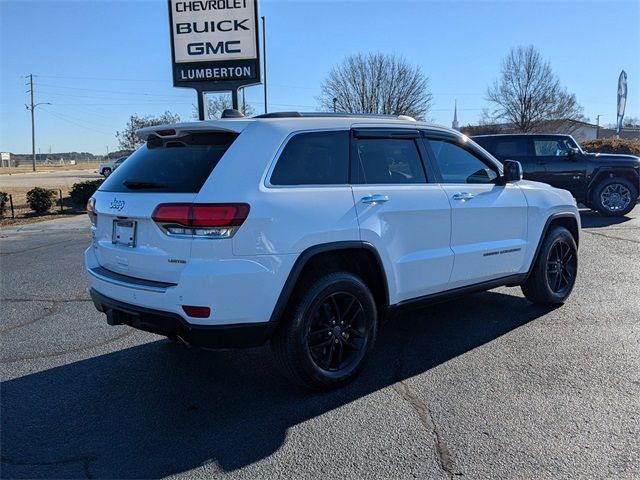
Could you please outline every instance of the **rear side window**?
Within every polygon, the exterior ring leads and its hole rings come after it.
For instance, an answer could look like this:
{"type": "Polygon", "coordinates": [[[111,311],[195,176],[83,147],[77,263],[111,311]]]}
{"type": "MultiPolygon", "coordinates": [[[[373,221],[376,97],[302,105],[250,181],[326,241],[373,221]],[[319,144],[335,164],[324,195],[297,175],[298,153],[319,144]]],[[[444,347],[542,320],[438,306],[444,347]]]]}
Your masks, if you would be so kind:
{"type": "Polygon", "coordinates": [[[222,157],[239,134],[228,132],[207,132],[190,134],[178,138],[164,139],[157,137],[149,140],[122,163],[105,181],[100,187],[99,191],[121,192],[198,193],[222,157]]]}
{"type": "Polygon", "coordinates": [[[273,185],[289,186],[296,185],[331,185],[348,183],[349,157],[349,131],[327,131],[325,132],[317,132],[301,133],[294,136],[289,140],[282,152],[273,171],[270,182],[273,185]]]}
{"type": "Polygon", "coordinates": [[[367,139],[355,139],[355,157],[357,176],[353,183],[362,184],[407,184],[426,183],[427,180],[415,139],[377,139],[373,138],[367,139]]]}
{"type": "Polygon", "coordinates": [[[527,139],[496,139],[494,142],[492,151],[494,155],[501,158],[522,157],[527,156],[527,139]]]}

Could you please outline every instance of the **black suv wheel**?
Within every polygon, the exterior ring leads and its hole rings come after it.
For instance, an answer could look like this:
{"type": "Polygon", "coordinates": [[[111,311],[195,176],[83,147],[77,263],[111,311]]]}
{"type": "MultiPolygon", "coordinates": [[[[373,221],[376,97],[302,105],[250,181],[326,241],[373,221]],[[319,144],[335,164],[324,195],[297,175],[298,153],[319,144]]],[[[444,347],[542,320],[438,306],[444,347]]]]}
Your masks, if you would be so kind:
{"type": "Polygon", "coordinates": [[[625,215],[631,211],[635,206],[638,199],[638,193],[631,182],[623,178],[617,177],[608,178],[598,184],[594,191],[592,200],[597,210],[605,215],[612,216],[620,216],[625,215]]]}
{"type": "Polygon", "coordinates": [[[335,387],[346,383],[362,368],[375,341],[377,330],[377,312],[374,298],[365,283],[357,277],[347,272],[335,272],[308,283],[287,310],[290,316],[272,339],[272,347],[285,372],[297,383],[312,389],[325,389],[335,387]]]}
{"type": "Polygon", "coordinates": [[[521,287],[526,298],[535,304],[546,305],[562,304],[570,294],[574,286],[577,274],[578,260],[576,243],[570,232],[565,227],[553,227],[546,235],[528,279],[521,287]]]}

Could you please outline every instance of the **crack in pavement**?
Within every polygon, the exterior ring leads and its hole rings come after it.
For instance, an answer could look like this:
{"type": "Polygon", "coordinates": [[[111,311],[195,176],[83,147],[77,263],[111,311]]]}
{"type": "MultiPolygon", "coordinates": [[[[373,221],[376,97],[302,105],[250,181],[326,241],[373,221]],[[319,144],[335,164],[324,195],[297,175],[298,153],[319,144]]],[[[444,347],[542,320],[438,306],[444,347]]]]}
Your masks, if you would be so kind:
{"type": "Polygon", "coordinates": [[[0,334],[5,334],[10,332],[24,327],[33,324],[46,318],[53,315],[59,311],[60,302],[45,302],[47,303],[51,303],[51,307],[47,307],[48,312],[41,315],[31,320],[21,324],[15,325],[11,327],[4,329],[0,330],[0,334]]]}
{"type": "Polygon", "coordinates": [[[583,232],[588,233],[594,235],[601,236],[606,238],[629,242],[633,243],[640,244],[640,240],[636,240],[630,239],[614,236],[608,235],[598,232],[594,232],[586,230],[582,230],[583,232]]]}
{"type": "Polygon", "coordinates": [[[393,375],[394,382],[392,388],[412,409],[416,413],[421,424],[433,437],[436,457],[441,468],[451,480],[456,476],[463,476],[462,472],[457,468],[451,451],[446,444],[430,410],[427,404],[416,395],[402,378],[403,356],[410,338],[404,331],[398,329],[397,332],[403,336],[397,357],[397,361],[395,371],[393,375]]]}
{"type": "Polygon", "coordinates": [[[14,302],[18,303],[37,302],[49,303],[52,305],[48,309],[49,311],[29,321],[0,330],[0,334],[5,334],[17,329],[33,324],[46,318],[58,312],[61,303],[74,303],[91,302],[91,299],[78,299],[56,300],[51,300],[19,299],[0,299],[0,302],[14,302]]]}
{"type": "Polygon", "coordinates": [[[24,253],[40,249],[45,248],[51,247],[64,244],[71,245],[73,245],[73,243],[68,241],[60,241],[62,242],[51,243],[47,243],[47,244],[18,251],[8,252],[0,252],[0,256],[7,256],[17,254],[24,253]]]}
{"type": "Polygon", "coordinates": [[[30,360],[37,360],[58,357],[91,349],[103,346],[110,344],[135,333],[135,329],[129,329],[122,334],[105,341],[90,345],[65,351],[48,354],[14,358],[4,359],[0,360],[0,365],[5,365],[30,360]]]}
{"type": "Polygon", "coordinates": [[[432,413],[425,402],[418,398],[404,381],[397,381],[392,387],[400,396],[417,414],[422,425],[431,433],[434,438],[435,448],[438,460],[442,469],[452,480],[454,476],[459,476],[463,474],[458,471],[452,454],[442,437],[441,433],[434,421],[432,413]]]}
{"type": "Polygon", "coordinates": [[[93,301],[89,298],[83,298],[61,299],[57,299],[35,298],[0,298],[0,302],[36,302],[59,303],[84,302],[88,302],[93,301]]]}
{"type": "Polygon", "coordinates": [[[15,466],[51,466],[71,464],[78,463],[82,463],[86,479],[96,478],[91,474],[90,467],[90,463],[96,461],[98,457],[91,455],[83,455],[85,456],[80,456],[57,460],[44,462],[40,461],[16,461],[3,456],[0,461],[3,464],[15,466]]]}

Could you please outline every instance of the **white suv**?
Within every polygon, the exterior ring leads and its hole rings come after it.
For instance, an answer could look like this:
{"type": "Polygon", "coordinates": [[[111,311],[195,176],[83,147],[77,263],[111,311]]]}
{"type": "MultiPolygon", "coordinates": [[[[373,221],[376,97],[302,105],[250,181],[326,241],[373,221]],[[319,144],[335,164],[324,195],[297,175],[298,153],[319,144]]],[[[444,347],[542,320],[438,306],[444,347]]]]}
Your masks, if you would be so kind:
{"type": "Polygon", "coordinates": [[[521,166],[507,160],[503,166],[477,144],[457,132],[403,118],[290,113],[151,127],[138,132],[147,142],[104,182],[88,204],[94,241],[84,254],[94,303],[112,325],[124,324],[204,348],[258,346],[270,340],[278,358],[294,380],[312,388],[338,386],[353,377],[362,367],[373,346],[380,322],[405,308],[494,287],[520,285],[526,297],[536,304],[560,304],[569,296],[576,278],[580,219],[572,194],[545,184],[521,180],[521,166]]]}

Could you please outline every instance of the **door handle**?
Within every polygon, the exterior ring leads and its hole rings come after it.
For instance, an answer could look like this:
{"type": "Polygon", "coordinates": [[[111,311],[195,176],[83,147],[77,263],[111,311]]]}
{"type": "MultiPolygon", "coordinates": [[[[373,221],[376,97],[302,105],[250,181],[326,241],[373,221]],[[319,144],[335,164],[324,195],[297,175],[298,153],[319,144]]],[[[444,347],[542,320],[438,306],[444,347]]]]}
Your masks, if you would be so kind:
{"type": "Polygon", "coordinates": [[[467,192],[460,192],[455,194],[451,197],[455,200],[462,201],[470,200],[473,199],[475,195],[467,192]]]}
{"type": "Polygon", "coordinates": [[[383,203],[388,201],[389,197],[385,195],[381,195],[377,194],[363,197],[361,198],[362,203],[371,204],[383,203]]]}

